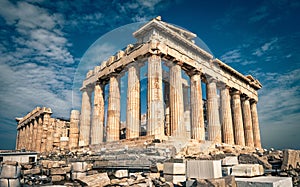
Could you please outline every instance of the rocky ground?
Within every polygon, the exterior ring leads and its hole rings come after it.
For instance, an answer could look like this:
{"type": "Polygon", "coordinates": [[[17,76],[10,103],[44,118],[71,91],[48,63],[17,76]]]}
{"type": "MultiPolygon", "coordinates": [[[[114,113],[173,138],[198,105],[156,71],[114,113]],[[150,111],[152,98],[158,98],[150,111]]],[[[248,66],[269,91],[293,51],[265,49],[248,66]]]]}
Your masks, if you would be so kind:
{"type": "MultiPolygon", "coordinates": [[[[285,151],[271,149],[267,150],[247,148],[243,147],[224,145],[222,144],[208,149],[204,152],[190,145],[183,149],[177,154],[172,156],[170,155],[160,156],[157,152],[150,151],[148,155],[143,155],[147,157],[152,154],[151,161],[145,160],[152,166],[143,168],[136,168],[132,167],[124,168],[124,164],[119,167],[104,168],[98,167],[99,161],[103,162],[103,157],[97,153],[90,151],[78,150],[74,152],[64,151],[45,155],[41,155],[38,162],[28,163],[6,162],[2,163],[2,171],[6,170],[13,173],[13,178],[3,177],[3,171],[0,176],[1,180],[0,186],[9,182],[14,182],[19,183],[24,186],[46,186],[52,185],[75,186],[133,186],[137,187],[150,186],[236,186],[234,176],[229,176],[216,179],[205,180],[201,179],[188,179],[184,182],[174,183],[169,179],[164,177],[163,170],[163,163],[167,161],[170,162],[182,162],[193,159],[200,160],[219,160],[229,156],[237,156],[239,164],[259,164],[263,166],[265,171],[264,175],[269,176],[273,176],[292,177],[293,185],[300,186],[300,151],[292,150],[283,150],[285,151]]],[[[141,153],[134,158],[142,163],[144,158],[141,153]]],[[[125,161],[128,153],[124,152],[120,154],[125,161]]]]}

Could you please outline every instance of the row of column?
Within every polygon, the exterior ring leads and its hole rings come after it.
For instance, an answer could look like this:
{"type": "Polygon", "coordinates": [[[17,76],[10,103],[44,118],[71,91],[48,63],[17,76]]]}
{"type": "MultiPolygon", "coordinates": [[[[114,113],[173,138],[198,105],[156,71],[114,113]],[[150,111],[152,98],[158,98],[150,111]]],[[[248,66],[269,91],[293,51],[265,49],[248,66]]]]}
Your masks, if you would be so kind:
{"type": "MultiPolygon", "coordinates": [[[[240,98],[241,93],[237,91],[230,92],[230,88],[224,85],[220,92],[221,98],[220,112],[217,90],[217,81],[212,79],[207,79],[206,89],[207,95],[208,140],[214,141],[218,143],[224,142],[229,144],[233,144],[260,147],[260,137],[258,120],[256,106],[256,102],[250,102],[250,98],[244,97],[240,98]]],[[[147,135],[153,135],[160,140],[164,135],[165,129],[165,119],[162,82],[162,65],[160,56],[153,55],[148,58],[148,77],[147,110],[147,135]]],[[[94,90],[94,102],[92,122],[90,127],[91,105],[91,90],[87,89],[83,89],[82,100],[82,111],[80,123],[80,132],[84,145],[103,143],[104,109],[104,86],[100,83],[96,83],[94,90]]],[[[170,126],[166,133],[178,137],[185,136],[185,131],[183,93],[181,70],[180,64],[170,63],[169,95],[169,115],[170,126]]],[[[137,64],[130,64],[128,68],[127,110],[126,123],[126,138],[134,138],[139,136],[140,122],[140,81],[139,68],[137,64]]],[[[201,83],[201,72],[195,72],[190,75],[191,85],[191,138],[199,140],[205,140],[205,133],[203,109],[201,83]]],[[[120,87],[117,75],[111,75],[110,80],[106,134],[106,141],[112,141],[119,140],[120,124],[120,87]]]]}
{"type": "Polygon", "coordinates": [[[46,150],[47,135],[46,132],[50,117],[50,114],[46,113],[32,120],[28,123],[19,128],[17,133],[17,142],[16,149],[23,149],[37,151],[41,151],[41,152],[46,150]]]}
{"type": "Polygon", "coordinates": [[[79,123],[79,111],[74,111],[71,112],[70,126],[69,133],[65,132],[68,130],[66,123],[68,122],[57,120],[50,117],[51,113],[45,113],[37,117],[29,122],[18,129],[17,136],[16,145],[16,149],[23,149],[40,152],[52,152],[55,148],[59,149],[64,148],[72,149],[78,147],[78,139],[79,131],[78,127],[79,123]],[[61,140],[61,137],[65,137],[66,139],[61,140]],[[69,134],[69,137],[66,135],[69,134]]]}

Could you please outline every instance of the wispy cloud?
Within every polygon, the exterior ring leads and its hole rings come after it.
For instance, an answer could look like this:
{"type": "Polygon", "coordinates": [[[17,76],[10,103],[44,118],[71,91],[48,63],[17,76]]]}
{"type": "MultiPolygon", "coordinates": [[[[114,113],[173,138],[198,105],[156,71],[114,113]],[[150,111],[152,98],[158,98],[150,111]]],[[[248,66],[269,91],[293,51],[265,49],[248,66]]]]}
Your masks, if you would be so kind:
{"type": "Polygon", "coordinates": [[[275,48],[276,48],[276,44],[278,40],[278,38],[275,38],[271,39],[271,41],[265,43],[260,47],[255,50],[254,51],[252,54],[259,57],[263,55],[267,52],[275,48]]]}
{"type": "Polygon", "coordinates": [[[296,135],[300,126],[299,122],[300,118],[300,69],[296,69],[289,72],[283,74],[268,72],[253,72],[257,78],[262,81],[263,85],[263,89],[259,92],[260,96],[259,103],[259,111],[260,121],[263,133],[265,135],[263,140],[267,145],[271,146],[275,146],[283,148],[286,142],[300,142],[300,137],[296,135]],[[280,133],[284,133],[286,140],[281,143],[273,140],[281,136],[280,133]],[[284,129],[290,129],[287,131],[284,129]]]}

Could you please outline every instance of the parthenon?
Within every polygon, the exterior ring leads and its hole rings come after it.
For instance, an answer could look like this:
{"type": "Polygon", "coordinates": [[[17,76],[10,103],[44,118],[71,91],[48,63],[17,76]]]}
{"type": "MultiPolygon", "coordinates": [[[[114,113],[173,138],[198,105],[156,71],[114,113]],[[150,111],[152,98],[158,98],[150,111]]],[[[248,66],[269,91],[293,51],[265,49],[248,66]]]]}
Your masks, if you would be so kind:
{"type": "Polygon", "coordinates": [[[224,143],[255,147],[261,147],[259,125],[256,104],[258,100],[257,90],[261,88],[259,81],[250,76],[245,76],[224,63],[196,45],[192,40],[196,35],[188,31],[164,22],[159,18],[151,20],[132,34],[137,39],[137,43],[133,45],[128,45],[125,51],[121,51],[88,72],[81,89],[82,93],[82,102],[80,122],[80,142],[82,146],[120,140],[120,75],[128,72],[127,92],[126,139],[140,137],[140,118],[141,114],[140,101],[140,67],[147,65],[147,135],[153,135],[156,139],[165,140],[168,136],[179,137],[186,137],[192,139],[213,141],[217,143],[224,143]],[[203,107],[201,82],[206,83],[207,117],[207,139],[205,139],[205,127],[203,107]],[[189,76],[190,82],[188,88],[190,92],[190,97],[186,94],[184,83],[182,79],[182,71],[189,76]],[[184,115],[185,98],[190,98],[189,115],[187,120],[184,115]],[[104,86],[109,83],[108,103],[106,107],[104,101],[104,86]],[[165,65],[170,70],[166,71],[161,67],[165,65]],[[108,110],[105,117],[105,106],[108,110]],[[187,126],[190,126],[190,133],[188,130],[187,126]]]}
{"type": "MultiPolygon", "coordinates": [[[[211,141],[216,144],[221,143],[261,148],[260,132],[257,109],[258,96],[257,92],[262,86],[259,81],[249,75],[243,75],[194,43],[193,39],[197,37],[194,33],[162,21],[159,16],[144,25],[132,34],[138,42],[129,45],[95,67],[88,72],[81,88],[82,94],[81,114],[77,111],[72,111],[70,126],[74,127],[74,133],[68,133],[68,148],[83,147],[117,141],[121,140],[121,96],[120,79],[125,73],[128,77],[125,88],[126,96],[126,106],[125,139],[137,139],[142,136],[141,116],[146,116],[146,136],[151,136],[162,142],[170,137],[192,139],[199,141],[211,141]],[[142,115],[141,90],[141,67],[146,67],[147,84],[146,99],[146,113],[142,115]],[[183,74],[187,76],[187,80],[183,78],[183,74]],[[206,105],[204,105],[204,94],[206,105]],[[104,101],[107,96],[108,101],[104,101]]],[[[31,114],[18,122],[18,128],[17,149],[23,147],[41,152],[53,149],[53,144],[47,150],[46,135],[41,132],[51,131],[51,125],[46,123],[51,113],[51,109],[39,108],[35,114],[31,114]],[[25,137],[30,143],[34,138],[37,143],[29,146],[19,140],[25,137]],[[44,117],[29,117],[37,115],[44,117]]]]}

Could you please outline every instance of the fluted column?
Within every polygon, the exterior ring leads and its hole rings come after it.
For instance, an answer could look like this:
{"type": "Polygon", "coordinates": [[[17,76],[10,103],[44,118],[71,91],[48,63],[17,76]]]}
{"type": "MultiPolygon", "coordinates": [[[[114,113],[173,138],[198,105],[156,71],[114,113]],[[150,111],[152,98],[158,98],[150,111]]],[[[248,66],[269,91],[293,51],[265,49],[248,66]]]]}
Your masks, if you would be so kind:
{"type": "Polygon", "coordinates": [[[49,143],[48,140],[48,130],[50,123],[50,115],[49,113],[45,113],[42,120],[43,127],[42,138],[41,148],[41,152],[45,152],[46,150],[46,144],[49,143]]]}
{"type": "Polygon", "coordinates": [[[205,131],[204,122],[203,109],[202,94],[201,81],[201,77],[200,73],[196,73],[198,74],[195,74],[190,77],[191,85],[191,94],[190,98],[191,102],[191,123],[192,139],[201,140],[205,140],[205,131]]]}
{"type": "Polygon", "coordinates": [[[190,139],[191,137],[191,116],[190,107],[189,90],[189,85],[185,79],[181,79],[184,81],[182,85],[183,93],[183,94],[184,116],[183,120],[184,122],[184,127],[186,134],[185,136],[190,139]]]}
{"type": "Polygon", "coordinates": [[[148,83],[147,114],[147,124],[148,122],[147,131],[147,135],[155,135],[155,137],[159,139],[163,137],[164,135],[164,109],[163,105],[162,84],[162,69],[161,60],[160,56],[155,55],[151,55],[148,59],[148,83]]]}
{"type": "Polygon", "coordinates": [[[91,92],[90,88],[84,88],[82,91],[82,104],[81,108],[80,125],[80,146],[85,146],[89,145],[90,135],[91,116],[91,92]]]}
{"type": "Polygon", "coordinates": [[[139,68],[137,64],[130,64],[128,67],[128,79],[127,98],[126,129],[126,138],[132,138],[139,137],[140,131],[140,72],[139,68]]]}
{"type": "Polygon", "coordinates": [[[15,149],[17,150],[21,148],[19,148],[20,144],[20,130],[22,129],[17,129],[16,143],[15,149]]]}
{"type": "Polygon", "coordinates": [[[30,128],[29,124],[26,124],[26,138],[25,142],[26,140],[25,146],[26,150],[29,150],[30,138],[30,128]]]}
{"type": "Polygon", "coordinates": [[[98,144],[102,142],[103,142],[103,138],[104,116],[104,98],[103,85],[99,84],[101,83],[96,83],[94,90],[94,99],[93,116],[91,130],[91,144],[98,144]]]}
{"type": "Polygon", "coordinates": [[[108,104],[108,108],[107,127],[107,141],[116,141],[120,139],[120,95],[119,80],[117,76],[118,75],[114,75],[110,77],[109,97],[108,104]]]}
{"type": "Polygon", "coordinates": [[[210,79],[207,84],[206,86],[207,96],[207,111],[208,131],[208,140],[213,141],[216,143],[221,143],[221,127],[219,115],[218,104],[218,98],[217,93],[216,80],[210,79]]]}
{"type": "Polygon", "coordinates": [[[69,146],[70,150],[72,150],[74,148],[78,147],[79,137],[79,126],[80,112],[77,110],[73,110],[71,111],[70,120],[70,125],[69,146]]]}
{"type": "Polygon", "coordinates": [[[183,98],[182,79],[181,72],[181,68],[179,65],[175,64],[171,64],[170,71],[170,115],[171,131],[171,135],[173,136],[184,137],[186,133],[186,130],[184,124],[184,111],[183,98]]]}
{"type": "Polygon", "coordinates": [[[42,137],[43,129],[42,118],[40,117],[38,117],[37,122],[37,130],[36,145],[36,151],[40,152],[41,150],[42,137]]]}
{"type": "Polygon", "coordinates": [[[228,86],[224,85],[222,89],[221,90],[221,122],[222,126],[223,138],[224,143],[231,144],[233,145],[234,143],[234,136],[233,127],[232,116],[230,99],[231,99],[228,86]]]}
{"type": "Polygon", "coordinates": [[[22,149],[23,147],[24,135],[23,134],[24,130],[23,132],[23,128],[22,126],[19,130],[20,136],[18,145],[18,149],[22,149]]]}
{"type": "Polygon", "coordinates": [[[259,123],[257,109],[256,101],[252,100],[251,103],[250,107],[251,109],[252,124],[253,130],[253,134],[254,146],[258,148],[261,148],[261,144],[260,133],[259,123]]]}
{"type": "Polygon", "coordinates": [[[233,118],[234,128],[235,142],[238,146],[239,145],[245,146],[245,141],[243,123],[241,106],[240,93],[241,95],[240,91],[233,91],[232,94],[232,102],[233,118]]]}
{"type": "Polygon", "coordinates": [[[37,151],[37,138],[38,134],[37,136],[38,130],[38,124],[37,119],[34,119],[33,125],[34,123],[33,135],[34,133],[33,138],[33,150],[36,151],[37,151]]]}
{"type": "Polygon", "coordinates": [[[242,97],[242,109],[243,117],[244,129],[245,141],[245,145],[250,147],[254,147],[253,136],[252,120],[251,117],[250,105],[249,98],[247,97],[242,97]]]}

